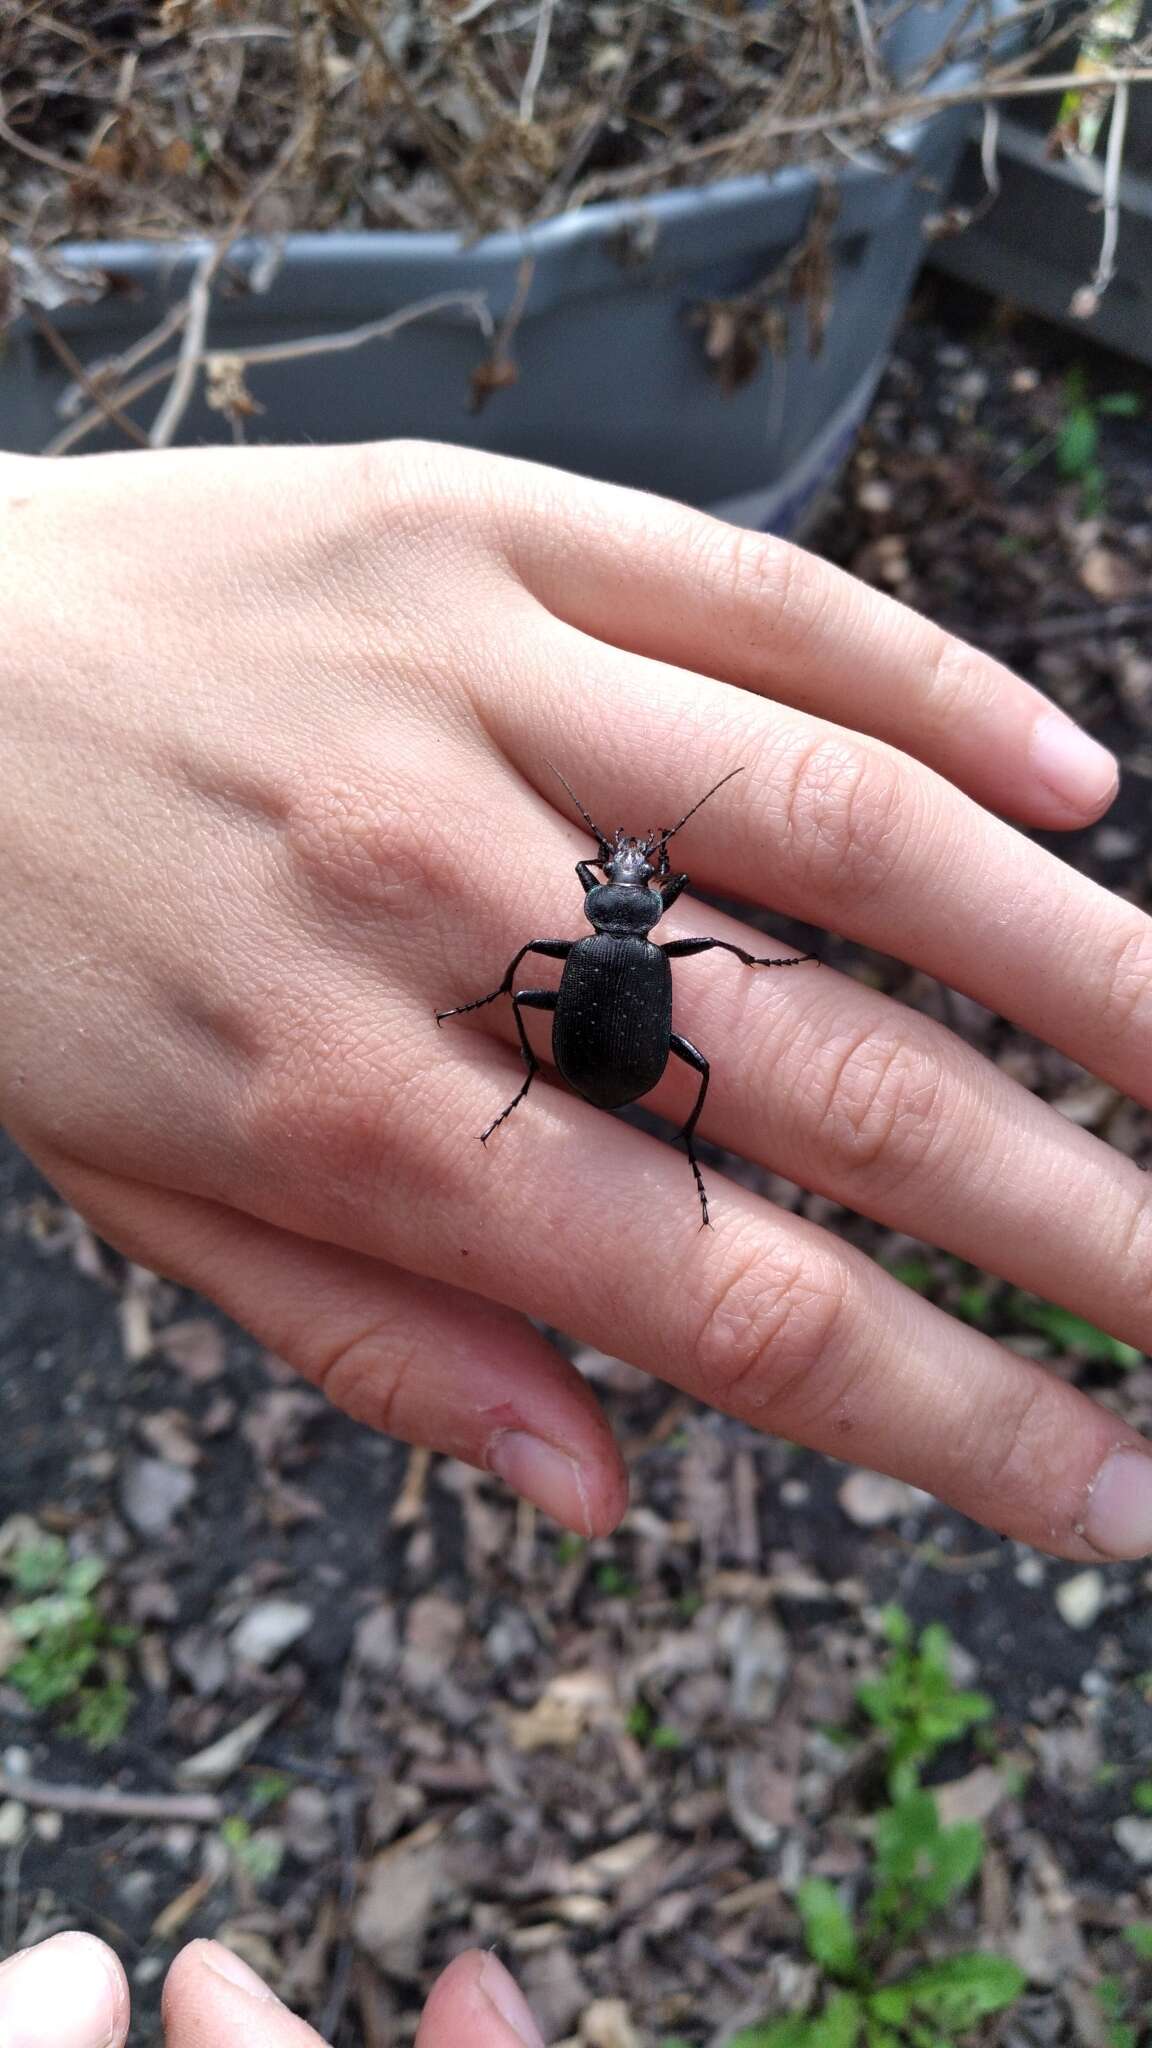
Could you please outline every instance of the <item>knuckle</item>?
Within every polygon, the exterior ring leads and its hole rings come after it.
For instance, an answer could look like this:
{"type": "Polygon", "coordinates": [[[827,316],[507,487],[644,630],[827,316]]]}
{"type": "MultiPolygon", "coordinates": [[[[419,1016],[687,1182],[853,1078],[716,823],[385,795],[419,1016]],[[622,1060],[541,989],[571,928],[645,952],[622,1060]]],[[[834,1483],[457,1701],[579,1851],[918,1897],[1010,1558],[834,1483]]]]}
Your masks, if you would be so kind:
{"type": "Polygon", "coordinates": [[[1099,1009],[1098,1033],[1107,1047],[1121,1050],[1133,1033],[1148,1022],[1152,979],[1152,923],[1141,915],[1138,924],[1126,926],[1117,943],[1112,946],[1099,1009]]]}
{"type": "Polygon", "coordinates": [[[1051,1385],[1037,1367],[1032,1369],[1022,1384],[1003,1395],[994,1441],[977,1445],[966,1444],[958,1466],[965,1481],[974,1473],[979,1473],[981,1494],[991,1507],[991,1519],[1002,1513],[1014,1497],[1034,1494],[1053,1470],[1054,1456],[1051,1427],[1053,1405],[1051,1385]]]}
{"type": "Polygon", "coordinates": [[[938,1058],[925,1046],[900,1040],[882,1028],[853,1031],[844,1041],[825,1044],[805,1065],[800,1084],[800,1104],[817,1128],[822,1149],[837,1165],[851,1172],[882,1173],[886,1182],[896,1182],[923,1168],[928,1155],[937,1147],[948,1120],[939,1115],[944,1076],[938,1058]]]}
{"type": "Polygon", "coordinates": [[[693,1352],[705,1397],[761,1423],[769,1410],[774,1426],[786,1417],[791,1427],[840,1393],[830,1385],[833,1346],[844,1298],[831,1273],[822,1274],[814,1258],[776,1254],[760,1236],[750,1250],[736,1251],[695,1334],[693,1352]]]}
{"type": "Polygon", "coordinates": [[[826,900],[859,902],[880,893],[888,885],[901,856],[907,833],[908,791],[898,763],[884,752],[860,744],[846,736],[821,737],[802,746],[784,766],[779,785],[781,792],[780,838],[784,854],[795,866],[802,884],[826,900]]]}
{"type": "Polygon", "coordinates": [[[441,814],[424,800],[418,808],[406,803],[402,792],[381,787],[370,768],[355,775],[334,773],[299,789],[288,813],[287,836],[293,866],[309,892],[346,911],[371,913],[408,923],[425,924],[438,915],[444,903],[457,894],[459,861],[449,841],[441,814]]]}
{"type": "Polygon", "coordinates": [[[784,636],[793,652],[819,625],[831,580],[829,571],[803,550],[786,541],[742,527],[713,524],[706,529],[711,577],[721,588],[738,619],[755,618],[757,633],[778,642],[784,636]]]}
{"type": "Polygon", "coordinates": [[[387,1435],[403,1434],[400,1413],[403,1392],[415,1368],[420,1348],[414,1341],[398,1342],[396,1330],[378,1322],[342,1341],[320,1361],[311,1376],[333,1404],[356,1421],[387,1435]]]}
{"type": "Polygon", "coordinates": [[[993,707],[1003,691],[1003,675],[989,658],[953,635],[943,632],[934,638],[927,656],[921,701],[933,729],[944,742],[954,737],[958,724],[968,720],[983,707],[993,707]]]}

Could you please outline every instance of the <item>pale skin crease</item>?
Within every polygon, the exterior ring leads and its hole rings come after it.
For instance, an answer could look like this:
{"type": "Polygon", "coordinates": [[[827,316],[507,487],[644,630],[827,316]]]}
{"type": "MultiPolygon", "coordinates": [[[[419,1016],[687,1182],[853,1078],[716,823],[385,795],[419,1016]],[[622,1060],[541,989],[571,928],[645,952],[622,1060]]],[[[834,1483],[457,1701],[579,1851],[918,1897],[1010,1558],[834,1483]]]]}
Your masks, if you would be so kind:
{"type": "MultiPolygon", "coordinates": [[[[543,1075],[485,1149],[476,1141],[522,1077],[507,1000],[436,1029],[432,1013],[493,990],[524,940],[586,935],[574,865],[595,852],[545,762],[555,761],[607,831],[665,825],[733,767],[742,768],[672,846],[696,886],[759,902],[894,953],[986,1003],[1142,1101],[1152,1099],[1152,922],[1026,841],[1008,822],[1078,827],[1107,809],[1115,765],[1010,672],[804,552],[661,501],[472,452],[396,443],[352,449],[225,450],[0,463],[0,551],[7,567],[0,651],[0,948],[0,1115],[44,1171],[111,1244],[213,1298],[361,1421],[489,1469],[583,1535],[610,1530],[625,1508],[624,1468],[590,1391],[526,1319],[553,1324],[767,1430],[906,1477],[996,1529],[1075,1560],[1152,1551],[1150,1448],[1103,1406],[933,1309],[838,1239],[711,1172],[705,1232],[684,1155],[592,1108],[543,1075]]],[[[1063,1119],[933,1022],[824,967],[756,971],[714,952],[674,963],[674,1023],[713,1063],[702,1135],[1069,1308],[1142,1349],[1152,1345],[1152,1189],[1134,1163],[1063,1119]]],[[[771,955],[791,950],[683,894],[653,936],[714,935],[771,955]]],[[[681,1122],[697,1077],[673,1063],[651,1104],[681,1122]]],[[[556,986],[559,963],[529,958],[517,984],[556,986]]],[[[529,1014],[531,1040],[547,1056],[549,1018],[529,1014]]]]}
{"type": "MultiPolygon", "coordinates": [[[[0,1962],[0,2041],[4,2048],[126,2048],[131,1999],[123,1967],[111,1949],[91,1935],[66,1932],[0,1962]]],[[[324,2048],[319,2033],[281,2003],[249,1966],[221,1944],[204,1940],[190,1943],[171,1964],[162,1994],[164,2048],[324,2048]]],[[[415,2048],[545,2048],[522,1992],[496,1956],[488,1952],[470,1951],[455,1958],[433,1986],[417,2032],[415,2048]]]]}

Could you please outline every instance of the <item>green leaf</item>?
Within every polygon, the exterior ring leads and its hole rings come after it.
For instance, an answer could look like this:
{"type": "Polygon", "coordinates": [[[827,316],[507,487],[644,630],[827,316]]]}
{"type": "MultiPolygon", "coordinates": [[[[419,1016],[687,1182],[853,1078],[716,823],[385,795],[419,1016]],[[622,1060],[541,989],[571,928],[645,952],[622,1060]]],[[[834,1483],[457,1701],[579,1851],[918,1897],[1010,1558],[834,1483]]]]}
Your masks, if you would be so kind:
{"type": "Polygon", "coordinates": [[[889,1643],[896,1647],[902,1647],[910,1643],[912,1638],[912,1623],[906,1612],[893,1602],[883,1608],[880,1619],[884,1633],[889,1643]]]}
{"type": "Polygon", "coordinates": [[[779,2021],[764,2023],[742,2031],[733,2036],[724,2044],[724,2048],[810,2048],[810,2022],[805,2018],[793,2016],[779,2021]]]}
{"type": "Polygon", "coordinates": [[[868,2017],[865,2023],[865,2032],[866,2048],[900,2048],[900,2038],[896,2033],[868,2017]]]}
{"type": "Polygon", "coordinates": [[[910,2003],[902,1984],[883,1987],[872,1993],[868,2002],[869,2013],[879,2021],[899,2027],[909,2015],[910,2003]]]}
{"type": "Polygon", "coordinates": [[[795,1899],[803,1923],[805,1939],[810,1956],[834,1976],[849,1976],[856,1967],[858,1952],[856,1936],[848,1914],[835,1887],[823,1878],[810,1878],[800,1885],[795,1899]]]}
{"type": "Polygon", "coordinates": [[[1138,394],[1133,392],[1117,392],[1102,396],[1097,402],[1096,410],[1100,413],[1113,416],[1132,417],[1139,415],[1141,408],[1141,400],[1138,394]]]}
{"type": "Polygon", "coordinates": [[[1068,1354],[1129,1369],[1139,1364],[1144,1354],[1061,1307],[1018,1293],[1012,1297],[1011,1311],[1015,1320],[1043,1333],[1068,1354]]]}
{"type": "Polygon", "coordinates": [[[19,1548],[3,1568],[17,1590],[23,1593],[35,1594],[49,1590],[58,1584],[68,1564],[68,1546],[60,1536],[44,1533],[40,1538],[19,1548]]]}
{"type": "Polygon", "coordinates": [[[1074,478],[1083,477],[1092,465],[1098,445],[1098,428],[1093,413],[1086,407],[1071,410],[1063,425],[1055,451],[1057,466],[1063,476],[1074,478]]]}
{"type": "Polygon", "coordinates": [[[1024,1972],[1006,1958],[980,1953],[956,1956],[918,1971],[904,1979],[900,1987],[913,2010],[921,2012],[938,2025],[953,2031],[964,2031],[985,2016],[1003,2010],[1021,1994],[1027,1981],[1024,1972]]]}
{"type": "Polygon", "coordinates": [[[808,2025],[808,2048],[855,2048],[863,2021],[863,2010],[860,1998],[851,1992],[842,1992],[832,1997],[820,2015],[808,2025]]]}
{"type": "Polygon", "coordinates": [[[1138,1923],[1124,1928],[1124,1938],[1142,1959],[1152,1961],[1152,1923],[1138,1923]]]}
{"type": "Polygon", "coordinates": [[[910,1257],[894,1262],[889,1269],[893,1277],[905,1286],[921,1294],[927,1294],[933,1289],[935,1274],[932,1264],[924,1258],[910,1257]]]}
{"type": "Polygon", "coordinates": [[[1144,1814],[1152,1814],[1152,1779],[1147,1779],[1134,1784],[1131,1794],[1131,1803],[1135,1810],[1144,1814]]]}

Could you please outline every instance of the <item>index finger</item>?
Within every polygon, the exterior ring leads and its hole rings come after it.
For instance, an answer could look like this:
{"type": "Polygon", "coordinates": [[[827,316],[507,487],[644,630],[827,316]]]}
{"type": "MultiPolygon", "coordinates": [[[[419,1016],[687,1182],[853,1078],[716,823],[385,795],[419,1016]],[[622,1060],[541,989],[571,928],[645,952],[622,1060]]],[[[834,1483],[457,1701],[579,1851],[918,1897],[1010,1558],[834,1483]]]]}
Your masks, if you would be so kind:
{"type": "Polygon", "coordinates": [[[1007,667],[862,581],[780,538],[738,527],[660,498],[510,462],[518,488],[511,492],[514,563],[530,589],[560,620],[619,648],[692,670],[878,737],[914,755],[993,809],[1046,829],[1074,828],[1099,815],[1116,793],[1116,760],[1044,696],[1007,667]]]}

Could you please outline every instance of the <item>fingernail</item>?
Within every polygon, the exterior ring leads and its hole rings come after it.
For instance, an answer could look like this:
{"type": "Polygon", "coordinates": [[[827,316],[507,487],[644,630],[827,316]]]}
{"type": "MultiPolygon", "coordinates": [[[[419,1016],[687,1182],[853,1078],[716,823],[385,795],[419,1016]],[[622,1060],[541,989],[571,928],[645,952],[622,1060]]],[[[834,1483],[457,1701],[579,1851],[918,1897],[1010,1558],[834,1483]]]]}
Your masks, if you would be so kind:
{"type": "Polygon", "coordinates": [[[1091,814],[1103,808],[1116,789],[1119,770],[1114,756],[1056,709],[1041,714],[1034,729],[1031,744],[1031,764],[1034,772],[1049,789],[1076,811],[1091,814]]]}
{"type": "Polygon", "coordinates": [[[479,1979],[479,1988],[488,2001],[524,2044],[524,2048],[545,2048],[545,2044],[526,2000],[518,1985],[495,1956],[490,1953],[485,1955],[479,1979]]]}
{"type": "Polygon", "coordinates": [[[91,1936],[68,1932],[12,1956],[0,1968],[0,2041],[4,2048],[107,2048],[117,2038],[124,2013],[124,1986],[114,1960],[101,1942],[91,1936]]]}
{"type": "Polygon", "coordinates": [[[1083,1524],[1083,1535],[1104,1556],[1127,1560],[1140,1558],[1152,1552],[1152,1457],[1131,1451],[1114,1451],[1101,1468],[1092,1487],[1083,1524]]]}
{"type": "Polygon", "coordinates": [[[279,2003],[271,1989],[245,1961],[221,1943],[206,1941],[199,1945],[201,1961],[215,1974],[257,2000],[279,2003]]]}
{"type": "Polygon", "coordinates": [[[525,1432],[504,1429],[490,1443],[487,1454],[487,1467],[522,1497],[547,1512],[563,1524],[587,1536],[593,1534],[583,1473],[575,1460],[548,1443],[525,1432]]]}

